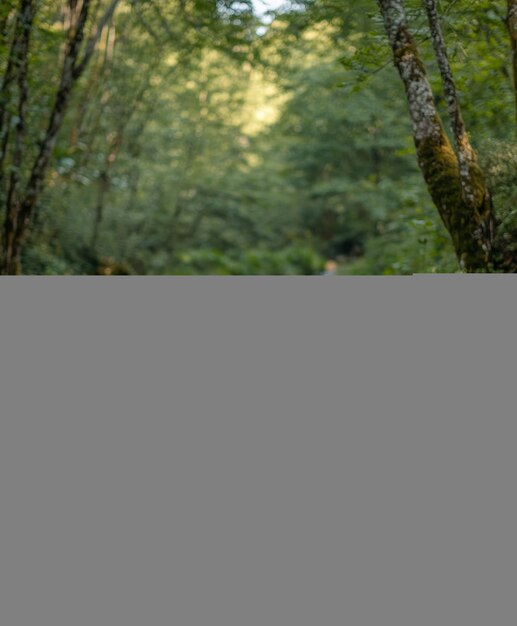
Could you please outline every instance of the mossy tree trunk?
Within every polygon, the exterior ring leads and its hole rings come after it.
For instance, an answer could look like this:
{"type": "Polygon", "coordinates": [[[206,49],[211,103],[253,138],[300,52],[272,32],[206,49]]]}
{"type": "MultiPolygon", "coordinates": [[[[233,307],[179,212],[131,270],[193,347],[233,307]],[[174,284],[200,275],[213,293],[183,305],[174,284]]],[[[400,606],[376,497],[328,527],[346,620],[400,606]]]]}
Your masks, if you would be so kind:
{"type": "Polygon", "coordinates": [[[495,235],[495,222],[490,195],[465,129],[434,1],[425,0],[435,51],[439,65],[450,115],[455,147],[451,144],[436,108],[433,92],[422,60],[408,25],[404,0],[378,0],[386,31],[392,51],[394,62],[404,85],[419,165],[434,203],[451,237],[460,266],[466,272],[482,272],[493,270],[493,243],[495,235]]]}

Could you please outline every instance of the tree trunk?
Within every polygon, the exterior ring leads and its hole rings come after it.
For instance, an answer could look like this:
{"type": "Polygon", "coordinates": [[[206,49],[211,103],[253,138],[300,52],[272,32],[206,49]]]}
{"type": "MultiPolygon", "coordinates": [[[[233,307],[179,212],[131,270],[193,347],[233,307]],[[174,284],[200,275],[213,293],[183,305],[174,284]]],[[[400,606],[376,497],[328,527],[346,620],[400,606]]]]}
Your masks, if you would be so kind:
{"type": "Polygon", "coordinates": [[[0,87],[0,198],[4,199],[3,197],[6,192],[4,183],[5,177],[5,166],[10,136],[9,128],[10,126],[10,120],[9,107],[12,96],[12,88],[16,81],[16,70],[20,63],[20,45],[23,32],[24,2],[21,0],[15,21],[14,30],[3,76],[0,87]]]}
{"type": "MultiPolygon", "coordinates": [[[[392,52],[394,63],[404,85],[413,131],[413,135],[419,165],[434,203],[451,237],[460,266],[464,271],[471,272],[491,271],[492,267],[492,249],[495,227],[489,193],[486,188],[482,171],[477,164],[464,127],[438,21],[433,24],[433,41],[438,54],[443,83],[446,88],[458,154],[453,149],[436,108],[433,93],[422,60],[407,23],[404,0],[378,0],[392,52]]],[[[431,17],[434,3],[425,2],[431,17]]]]}
{"type": "Polygon", "coordinates": [[[122,144],[125,125],[124,123],[114,134],[111,140],[105,160],[104,168],[99,177],[98,184],[98,193],[91,239],[90,246],[92,254],[96,254],[97,243],[104,212],[105,199],[111,187],[111,177],[112,169],[122,144]]]}
{"type": "Polygon", "coordinates": [[[6,213],[4,229],[4,248],[6,256],[11,253],[20,204],[19,192],[22,163],[26,125],[26,113],[28,98],[28,60],[30,39],[34,14],[34,4],[32,0],[22,0],[20,8],[20,30],[14,62],[14,71],[16,76],[18,88],[17,123],[16,123],[13,153],[11,164],[11,170],[6,198],[6,213]]]}
{"type": "Polygon", "coordinates": [[[514,87],[515,109],[516,123],[517,121],[517,0],[507,0],[507,26],[510,38],[512,50],[512,59],[513,81],[514,87]]]}
{"type": "MultiPolygon", "coordinates": [[[[81,50],[92,0],[83,0],[82,4],[75,6],[76,16],[70,28],[62,69],[60,82],[44,138],[41,142],[37,156],[29,175],[28,181],[16,212],[16,216],[9,239],[4,242],[3,274],[20,274],[20,257],[32,215],[42,192],[49,163],[53,153],[58,134],[63,122],[74,86],[85,70],[94,52],[95,48],[104,28],[112,17],[120,0],[112,0],[87,42],[81,57],[81,50]]],[[[22,4],[27,0],[21,0],[22,4]]]]}
{"type": "Polygon", "coordinates": [[[436,0],[424,0],[434,49],[439,68],[446,100],[460,168],[460,175],[464,200],[468,203],[476,202],[472,179],[483,176],[477,165],[477,156],[471,145],[466,130],[455,84],[438,13],[436,0]]]}

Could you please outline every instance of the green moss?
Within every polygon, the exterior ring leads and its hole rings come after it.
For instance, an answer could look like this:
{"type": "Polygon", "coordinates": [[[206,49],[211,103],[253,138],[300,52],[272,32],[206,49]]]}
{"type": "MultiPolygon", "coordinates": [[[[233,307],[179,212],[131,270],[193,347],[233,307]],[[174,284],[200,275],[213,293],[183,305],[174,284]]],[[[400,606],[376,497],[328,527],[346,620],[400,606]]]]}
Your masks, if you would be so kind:
{"type": "MultiPolygon", "coordinates": [[[[477,165],[472,171],[471,185],[474,192],[474,202],[467,204],[463,198],[458,161],[450,142],[442,127],[440,137],[424,140],[417,145],[417,151],[419,163],[432,198],[447,229],[451,236],[458,259],[466,271],[486,271],[488,267],[487,254],[483,249],[479,240],[475,236],[481,218],[480,214],[484,212],[484,201],[486,189],[482,170],[477,165]]],[[[437,123],[441,125],[438,119],[437,123]]]]}

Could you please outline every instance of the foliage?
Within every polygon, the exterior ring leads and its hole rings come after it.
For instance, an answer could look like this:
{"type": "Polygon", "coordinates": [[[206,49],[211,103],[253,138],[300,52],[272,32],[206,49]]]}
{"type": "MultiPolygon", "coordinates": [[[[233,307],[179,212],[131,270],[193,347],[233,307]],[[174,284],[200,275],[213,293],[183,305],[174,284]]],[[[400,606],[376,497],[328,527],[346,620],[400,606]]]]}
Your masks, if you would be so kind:
{"type": "MultiPolygon", "coordinates": [[[[340,274],[402,274],[458,271],[453,249],[418,170],[406,106],[391,60],[375,3],[310,0],[293,4],[261,24],[250,2],[195,0],[122,0],[114,16],[103,28],[92,59],[73,90],[21,256],[24,274],[321,274],[326,260],[337,259],[340,274]]],[[[491,186],[503,237],[517,231],[516,196],[517,147],[509,138],[514,133],[513,92],[509,62],[510,49],[501,8],[488,1],[449,0],[441,3],[444,29],[466,121],[491,186]]],[[[28,84],[29,92],[21,163],[16,164],[13,142],[5,153],[5,172],[19,171],[22,188],[26,184],[55,101],[67,32],[65,2],[39,2],[31,37],[28,84]]],[[[19,2],[12,0],[0,6],[0,76],[5,76],[19,2]]],[[[440,85],[420,1],[407,2],[434,88],[440,85]]],[[[0,93],[12,143],[18,118],[19,93],[15,83],[0,93]]],[[[102,0],[87,22],[87,36],[91,36],[108,1],[102,0]]],[[[437,106],[445,117],[445,101],[438,97],[437,106]]],[[[6,187],[1,188],[0,199],[6,201],[6,187]]]]}

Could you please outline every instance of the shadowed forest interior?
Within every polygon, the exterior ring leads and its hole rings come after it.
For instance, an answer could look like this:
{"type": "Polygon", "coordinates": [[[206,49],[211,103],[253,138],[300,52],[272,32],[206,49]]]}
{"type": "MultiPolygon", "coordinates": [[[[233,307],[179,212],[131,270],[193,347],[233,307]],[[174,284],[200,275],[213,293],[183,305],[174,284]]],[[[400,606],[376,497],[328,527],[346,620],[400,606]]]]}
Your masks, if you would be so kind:
{"type": "Polygon", "coordinates": [[[3,274],[70,275],[240,275],[403,274],[441,272],[515,272],[517,267],[517,163],[515,87],[517,72],[517,1],[459,0],[302,0],[298,2],[205,0],[0,0],[0,148],[1,264],[3,274]]]}

